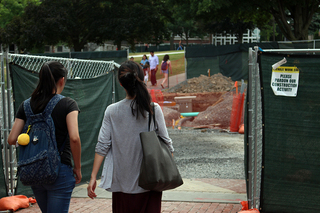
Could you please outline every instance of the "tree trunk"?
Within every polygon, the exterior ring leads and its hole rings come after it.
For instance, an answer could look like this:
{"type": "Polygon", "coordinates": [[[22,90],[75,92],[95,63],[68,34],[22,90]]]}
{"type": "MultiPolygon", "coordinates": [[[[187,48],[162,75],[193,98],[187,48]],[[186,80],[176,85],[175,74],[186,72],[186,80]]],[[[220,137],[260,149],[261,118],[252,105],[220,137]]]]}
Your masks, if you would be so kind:
{"type": "Polygon", "coordinates": [[[213,34],[209,34],[210,37],[209,38],[210,44],[213,45],[213,34]]]}
{"type": "Polygon", "coordinates": [[[170,37],[170,50],[174,50],[175,49],[174,46],[174,39],[173,32],[170,37]]]}
{"type": "Polygon", "coordinates": [[[241,32],[237,34],[237,38],[238,42],[236,43],[241,44],[242,44],[243,37],[243,33],[241,32]]]}
{"type": "Polygon", "coordinates": [[[117,50],[121,50],[121,41],[116,41],[117,49],[117,50]]]}
{"type": "Polygon", "coordinates": [[[297,40],[308,40],[308,29],[310,25],[313,16],[318,7],[318,3],[316,1],[310,2],[305,2],[304,4],[300,4],[304,2],[295,3],[297,4],[287,8],[283,1],[277,0],[276,3],[277,7],[271,8],[271,12],[273,15],[281,31],[287,39],[292,41],[297,40]],[[287,16],[288,18],[287,9],[289,12],[289,17],[292,19],[292,23],[288,23],[287,16]]]}
{"type": "Polygon", "coordinates": [[[84,45],[80,43],[78,39],[74,39],[76,40],[73,40],[73,47],[75,52],[81,52],[82,49],[84,49],[84,45]]]}

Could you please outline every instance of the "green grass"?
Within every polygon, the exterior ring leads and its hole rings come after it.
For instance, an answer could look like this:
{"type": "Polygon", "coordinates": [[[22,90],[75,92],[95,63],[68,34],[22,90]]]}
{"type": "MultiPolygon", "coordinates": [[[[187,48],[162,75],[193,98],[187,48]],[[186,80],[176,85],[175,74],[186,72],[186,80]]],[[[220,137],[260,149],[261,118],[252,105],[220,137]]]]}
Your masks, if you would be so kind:
{"type": "MultiPolygon", "coordinates": [[[[184,53],[182,52],[183,53],[173,54],[169,54],[170,59],[172,67],[172,74],[170,70],[169,76],[170,75],[171,76],[183,73],[185,73],[185,64],[184,53]]],[[[159,79],[164,77],[160,69],[161,69],[160,65],[164,55],[158,55],[159,59],[159,62],[158,71],[156,75],[156,78],[159,79]]],[[[129,54],[129,58],[132,56],[138,55],[142,55],[146,54],[147,56],[151,54],[148,52],[143,52],[141,53],[133,53],[129,54]]],[[[155,52],[155,55],[165,53],[174,53],[178,51],[174,50],[172,51],[167,51],[159,52],[155,52]]],[[[140,63],[142,57],[135,57],[134,60],[135,62],[140,63]]]]}

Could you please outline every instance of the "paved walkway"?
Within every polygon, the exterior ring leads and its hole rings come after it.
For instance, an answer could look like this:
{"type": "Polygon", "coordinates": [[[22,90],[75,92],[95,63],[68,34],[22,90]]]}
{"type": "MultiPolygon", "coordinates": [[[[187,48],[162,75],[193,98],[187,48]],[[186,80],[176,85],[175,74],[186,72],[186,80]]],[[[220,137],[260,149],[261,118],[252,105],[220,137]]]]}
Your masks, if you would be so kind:
{"type": "MultiPolygon", "coordinates": [[[[184,73],[180,74],[171,76],[169,76],[169,86],[170,88],[186,80],[186,74],[184,73]]],[[[157,79],[157,86],[152,86],[150,81],[148,81],[147,86],[148,89],[157,89],[162,90],[161,84],[163,80],[163,78],[159,79],[157,79]]]]}

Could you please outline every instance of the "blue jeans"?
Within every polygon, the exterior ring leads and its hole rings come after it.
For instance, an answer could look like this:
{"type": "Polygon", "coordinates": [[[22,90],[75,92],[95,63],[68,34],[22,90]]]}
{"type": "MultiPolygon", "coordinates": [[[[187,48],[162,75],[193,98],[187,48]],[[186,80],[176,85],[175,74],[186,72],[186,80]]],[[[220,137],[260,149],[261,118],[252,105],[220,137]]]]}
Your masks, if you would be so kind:
{"type": "Polygon", "coordinates": [[[43,213],[59,213],[68,212],[70,203],[71,195],[73,190],[75,186],[75,178],[73,174],[73,170],[72,167],[61,163],[59,171],[59,175],[57,179],[54,184],[48,185],[43,185],[31,186],[32,189],[38,204],[42,212],[43,213]]]}

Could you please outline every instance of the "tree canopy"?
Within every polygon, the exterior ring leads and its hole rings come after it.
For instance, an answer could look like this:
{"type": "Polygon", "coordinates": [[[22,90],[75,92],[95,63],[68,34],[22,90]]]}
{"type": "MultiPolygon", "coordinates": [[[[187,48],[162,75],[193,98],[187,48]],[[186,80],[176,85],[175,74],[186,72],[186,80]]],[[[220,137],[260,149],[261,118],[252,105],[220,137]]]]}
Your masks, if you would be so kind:
{"type": "Polygon", "coordinates": [[[297,0],[271,0],[267,2],[263,1],[256,1],[255,3],[257,6],[270,13],[274,16],[275,20],[279,27],[281,31],[288,40],[308,40],[308,31],[313,17],[316,13],[320,11],[319,4],[320,4],[320,0],[303,0],[305,1],[297,0]]]}
{"type": "Polygon", "coordinates": [[[241,43],[243,33],[255,27],[265,30],[270,34],[270,23],[275,22],[274,26],[280,29],[282,34],[289,40],[307,40],[309,31],[317,27],[317,23],[311,24],[318,21],[320,0],[271,0],[267,1],[235,0],[143,0],[48,0],[1,0],[0,5],[0,43],[5,44],[17,44],[20,50],[29,50],[49,45],[65,44],[77,51],[81,51],[88,42],[100,44],[110,39],[120,48],[123,41],[127,41],[133,50],[136,42],[159,44],[173,35],[180,35],[188,42],[188,37],[200,36],[211,33],[227,33],[236,34],[241,43]]]}
{"type": "Polygon", "coordinates": [[[39,48],[45,44],[50,45],[55,45],[59,43],[65,43],[76,51],[81,51],[88,42],[100,44],[108,40],[113,40],[120,50],[122,41],[127,41],[133,48],[136,41],[159,44],[163,42],[164,39],[168,39],[169,35],[165,23],[168,16],[165,12],[167,8],[164,1],[160,1],[146,0],[142,1],[130,0],[111,0],[107,1],[99,0],[44,0],[39,4],[29,4],[24,8],[24,12],[14,19],[8,22],[2,35],[2,41],[8,43],[16,43],[21,50],[26,49],[39,48]]]}
{"type": "Polygon", "coordinates": [[[2,28],[6,26],[14,17],[22,15],[24,11],[24,8],[29,4],[39,4],[39,0],[1,0],[0,3],[0,27],[2,28]]]}
{"type": "Polygon", "coordinates": [[[143,0],[145,1],[129,0],[112,0],[105,4],[106,10],[102,25],[103,27],[103,31],[107,34],[109,39],[114,41],[119,49],[122,41],[127,41],[133,50],[136,42],[141,42],[158,44],[162,43],[164,39],[168,38],[168,31],[165,24],[168,17],[166,13],[167,6],[164,1],[143,0]]]}
{"type": "Polygon", "coordinates": [[[270,18],[270,15],[256,7],[248,1],[224,0],[211,1],[209,0],[190,0],[192,7],[196,8],[195,19],[200,22],[205,32],[212,33],[227,33],[234,34],[238,37],[238,42],[242,43],[242,35],[248,31],[246,30],[252,30],[256,27],[263,27],[270,18]]]}

